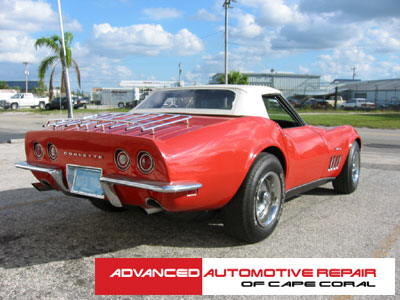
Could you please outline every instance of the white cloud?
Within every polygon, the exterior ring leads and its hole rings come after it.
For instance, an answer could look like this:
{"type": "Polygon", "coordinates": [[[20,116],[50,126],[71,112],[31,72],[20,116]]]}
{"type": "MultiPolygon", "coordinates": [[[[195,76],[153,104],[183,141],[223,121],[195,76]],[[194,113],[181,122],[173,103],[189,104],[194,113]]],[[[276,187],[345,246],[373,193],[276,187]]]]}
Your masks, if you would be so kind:
{"type": "Polygon", "coordinates": [[[366,78],[374,72],[373,64],[375,64],[376,60],[374,56],[370,55],[359,49],[355,48],[339,48],[334,50],[332,54],[328,54],[320,55],[319,60],[317,63],[319,68],[323,74],[331,75],[335,77],[342,77],[349,78],[351,75],[351,67],[356,66],[358,74],[363,74],[363,78],[366,78]]]}
{"type": "Polygon", "coordinates": [[[204,21],[214,22],[219,20],[219,19],[216,15],[211,13],[205,9],[199,9],[196,14],[195,17],[196,19],[204,21]]]}
{"type": "Polygon", "coordinates": [[[202,51],[204,47],[202,41],[195,35],[185,28],[185,29],[180,30],[177,34],[173,36],[173,46],[176,50],[178,55],[183,55],[183,56],[195,54],[202,51]]]}
{"type": "Polygon", "coordinates": [[[182,12],[174,8],[168,8],[159,7],[155,8],[147,8],[143,10],[143,14],[148,18],[152,20],[154,20],[171,19],[180,17],[182,14],[182,12]]]}
{"type": "Polygon", "coordinates": [[[176,35],[165,31],[161,25],[149,24],[141,24],[124,27],[114,27],[107,23],[93,25],[93,34],[92,49],[105,56],[125,56],[135,54],[154,56],[159,54],[164,51],[174,51],[180,55],[191,55],[202,51],[203,47],[203,43],[197,36],[185,29],[180,30],[176,35]]]}
{"type": "MultiPolygon", "coordinates": [[[[0,63],[19,63],[26,61],[33,63],[38,63],[49,51],[45,49],[40,49],[37,51],[34,47],[35,40],[30,34],[51,28],[58,29],[58,23],[57,14],[52,9],[49,3],[41,1],[23,0],[0,0],[0,63]]],[[[77,20],[66,21],[66,30],[78,30],[82,27],[77,20]]]]}
{"type": "Polygon", "coordinates": [[[310,73],[310,69],[301,65],[298,67],[299,73],[305,74],[309,74],[310,73]]]}
{"type": "Polygon", "coordinates": [[[297,11],[297,5],[287,5],[284,0],[247,0],[242,2],[242,4],[255,8],[259,13],[259,18],[261,23],[268,26],[273,26],[286,24],[296,22],[300,22],[304,16],[297,11]]]}
{"type": "MultiPolygon", "coordinates": [[[[43,30],[50,28],[54,29],[58,29],[58,20],[56,12],[51,7],[49,3],[41,1],[25,0],[0,0],[0,30],[8,30],[29,32],[33,32],[43,30]]],[[[75,20],[64,20],[66,29],[76,31],[81,30],[81,26],[79,22],[75,20]]]]}
{"type": "Polygon", "coordinates": [[[232,36],[235,36],[241,38],[254,38],[258,36],[262,33],[262,27],[257,24],[253,15],[249,14],[240,14],[237,18],[237,24],[233,29],[232,27],[231,32],[232,36]]]}
{"type": "Polygon", "coordinates": [[[354,47],[352,48],[341,48],[333,50],[331,54],[320,55],[316,64],[317,67],[323,75],[323,79],[330,81],[336,78],[351,78],[352,74],[351,67],[356,66],[356,78],[366,80],[371,79],[394,78],[400,77],[400,62],[399,64],[400,57],[394,56],[390,58],[378,59],[374,56],[360,49],[354,47]]]}
{"type": "Polygon", "coordinates": [[[34,48],[34,40],[28,36],[23,33],[16,31],[12,31],[0,30],[0,62],[6,62],[21,63],[24,61],[33,62],[37,61],[37,57],[34,48]]]}

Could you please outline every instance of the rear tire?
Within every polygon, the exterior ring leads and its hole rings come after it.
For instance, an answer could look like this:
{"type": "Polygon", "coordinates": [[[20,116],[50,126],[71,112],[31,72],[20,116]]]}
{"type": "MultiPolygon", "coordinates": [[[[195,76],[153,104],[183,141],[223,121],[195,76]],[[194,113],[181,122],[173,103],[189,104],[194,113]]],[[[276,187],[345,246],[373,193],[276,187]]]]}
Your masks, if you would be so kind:
{"type": "Polygon", "coordinates": [[[355,191],[357,187],[359,182],[360,170],[360,148],[358,142],[355,140],[350,149],[348,156],[341,172],[337,178],[333,182],[334,191],[340,194],[349,194],[355,191]]]}
{"type": "Polygon", "coordinates": [[[271,234],[279,221],[285,196],[284,179],[283,169],[280,162],[274,155],[267,153],[261,153],[257,158],[246,177],[239,190],[231,201],[223,208],[224,224],[227,233],[241,240],[252,243],[263,240],[271,234]]]}
{"type": "Polygon", "coordinates": [[[124,103],[120,102],[119,104],[118,102],[118,108],[124,108],[125,107],[124,103]]]}
{"type": "Polygon", "coordinates": [[[44,108],[45,110],[45,103],[44,102],[40,102],[39,105],[39,109],[43,110],[44,108]]]}
{"type": "Polygon", "coordinates": [[[92,205],[101,210],[107,212],[122,212],[128,210],[124,207],[116,207],[114,206],[109,202],[105,200],[93,198],[89,198],[88,200],[92,203],[92,205]]]}

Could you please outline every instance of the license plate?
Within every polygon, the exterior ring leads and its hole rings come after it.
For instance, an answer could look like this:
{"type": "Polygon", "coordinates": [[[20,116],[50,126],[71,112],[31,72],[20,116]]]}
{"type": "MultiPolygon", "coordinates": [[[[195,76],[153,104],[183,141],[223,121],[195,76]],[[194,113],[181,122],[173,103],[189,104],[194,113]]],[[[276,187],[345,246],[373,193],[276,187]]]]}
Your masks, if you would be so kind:
{"type": "Polygon", "coordinates": [[[68,165],[68,173],[67,177],[70,188],[71,193],[73,193],[87,196],[92,197],[100,198],[104,198],[103,190],[100,183],[100,178],[102,174],[102,169],[74,166],[68,165]]]}

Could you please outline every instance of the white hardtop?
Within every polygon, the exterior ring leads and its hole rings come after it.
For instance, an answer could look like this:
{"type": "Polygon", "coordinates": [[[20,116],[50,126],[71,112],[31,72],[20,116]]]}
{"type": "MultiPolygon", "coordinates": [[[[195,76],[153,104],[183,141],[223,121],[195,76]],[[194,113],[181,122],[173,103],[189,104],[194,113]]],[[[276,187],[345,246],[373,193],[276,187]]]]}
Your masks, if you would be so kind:
{"type": "Polygon", "coordinates": [[[258,116],[268,118],[269,117],[262,99],[262,95],[281,94],[279,90],[270,87],[264,86],[238,85],[222,85],[210,85],[192,86],[158,89],[152,93],[162,91],[185,90],[201,90],[199,89],[208,90],[229,90],[234,92],[236,96],[231,109],[202,109],[180,108],[145,108],[141,109],[139,104],[139,106],[131,110],[132,113],[141,113],[145,112],[156,113],[172,113],[195,114],[218,115],[249,116],[258,116]]]}

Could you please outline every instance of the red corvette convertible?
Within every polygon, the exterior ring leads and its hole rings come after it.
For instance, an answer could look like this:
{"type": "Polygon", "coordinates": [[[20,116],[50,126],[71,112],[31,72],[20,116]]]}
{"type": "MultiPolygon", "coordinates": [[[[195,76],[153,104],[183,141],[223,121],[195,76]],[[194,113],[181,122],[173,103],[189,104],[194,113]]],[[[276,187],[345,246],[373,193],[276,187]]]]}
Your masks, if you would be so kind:
{"type": "Polygon", "coordinates": [[[122,211],[128,206],[139,206],[149,213],[163,211],[178,212],[222,209],[225,227],[228,233],[246,242],[255,242],[266,238],[278,224],[284,199],[332,181],[335,192],[346,194],[353,192],[359,183],[361,138],[350,125],[326,129],[307,125],[277,90],[267,87],[251,86],[219,85],[156,90],[139,105],[128,113],[104,113],[79,119],[51,120],[45,126],[45,130],[27,132],[25,146],[27,161],[16,164],[18,168],[30,170],[39,181],[32,185],[40,191],[55,189],[67,194],[87,198],[97,207],[106,211],[122,211]]]}

